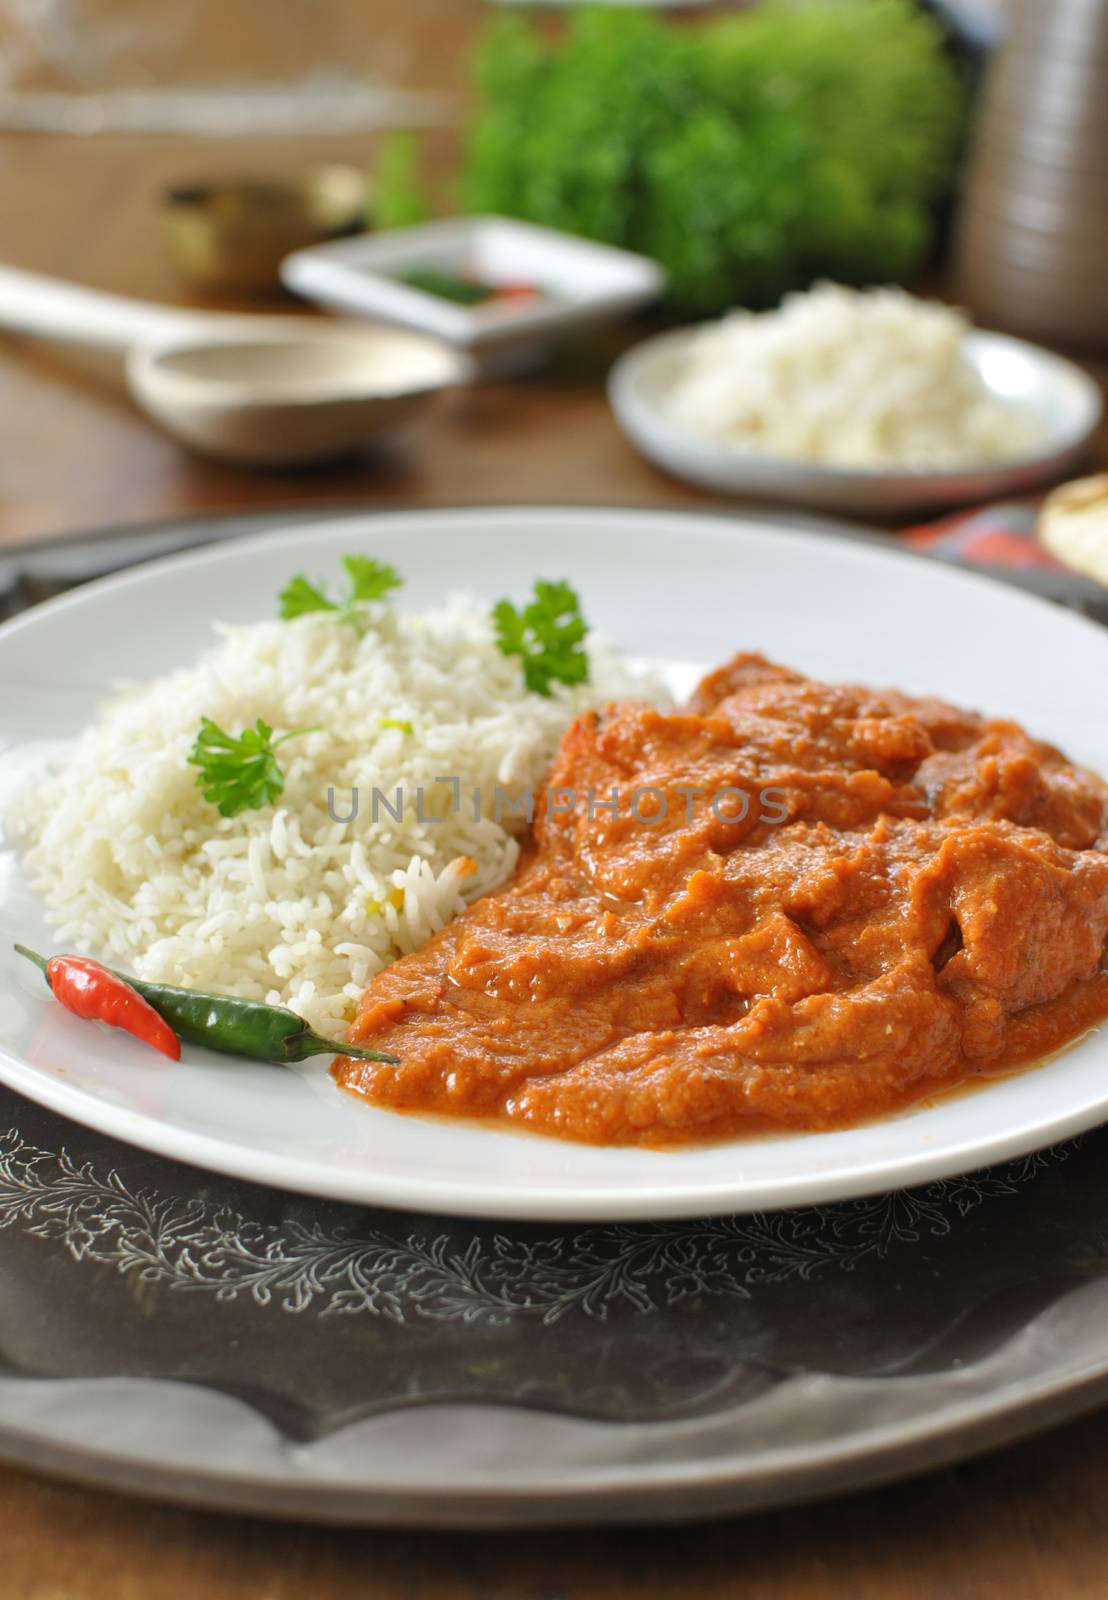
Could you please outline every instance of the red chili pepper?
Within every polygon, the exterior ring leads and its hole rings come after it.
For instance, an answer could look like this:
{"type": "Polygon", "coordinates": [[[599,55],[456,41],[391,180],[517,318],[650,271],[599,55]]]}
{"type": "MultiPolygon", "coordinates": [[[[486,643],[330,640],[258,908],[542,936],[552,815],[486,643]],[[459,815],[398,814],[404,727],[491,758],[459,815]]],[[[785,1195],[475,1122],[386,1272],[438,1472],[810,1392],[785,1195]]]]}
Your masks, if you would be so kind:
{"type": "Polygon", "coordinates": [[[180,1041],[171,1027],[147,1001],[128,983],[94,960],[72,956],[56,956],[45,965],[47,980],[55,997],[65,1008],[82,1019],[102,1021],[127,1032],[175,1061],[181,1060],[180,1041]]]}

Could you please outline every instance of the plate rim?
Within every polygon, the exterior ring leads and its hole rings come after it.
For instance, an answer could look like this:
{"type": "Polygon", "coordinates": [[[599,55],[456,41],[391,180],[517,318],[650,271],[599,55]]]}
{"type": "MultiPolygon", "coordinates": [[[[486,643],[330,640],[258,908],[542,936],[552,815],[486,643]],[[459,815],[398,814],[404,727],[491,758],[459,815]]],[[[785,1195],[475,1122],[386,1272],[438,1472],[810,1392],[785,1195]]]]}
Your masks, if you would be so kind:
{"type": "MultiPolygon", "coordinates": [[[[140,520],[133,524],[104,524],[0,549],[0,560],[32,557],[36,550],[62,549],[122,536],[141,537],[163,531],[249,523],[243,532],[190,544],[93,577],[0,622],[0,643],[44,615],[55,615],[105,587],[125,587],[151,573],[232,557],[238,549],[253,544],[290,542],[316,523],[405,521],[430,518],[448,521],[474,519],[504,521],[533,515],[686,521],[772,528],[774,537],[803,543],[831,541],[883,558],[941,568],[957,581],[1017,595],[1035,608],[1057,609],[1057,602],[999,576],[997,570],[954,563],[938,552],[905,544],[902,529],[883,529],[843,516],[814,513],[803,505],[792,508],[755,505],[648,505],[583,501],[457,502],[424,506],[398,505],[360,506],[350,501],[304,507],[272,507],[259,511],[198,513],[140,520]],[[271,527],[253,525],[270,515],[280,519],[271,527]]],[[[1070,621],[1102,636],[1103,625],[1071,607],[1063,607],[1070,621]]]]}
{"type": "Polygon", "coordinates": [[[844,1170],[831,1182],[819,1174],[802,1181],[793,1176],[746,1181],[742,1195],[722,1181],[696,1185],[686,1183],[662,1199],[659,1186],[624,1185],[617,1189],[533,1185],[524,1193],[481,1190],[472,1179],[414,1178],[332,1167],[321,1161],[303,1162],[290,1171],[277,1154],[189,1130],[76,1091],[85,1110],[79,1118],[74,1112],[74,1091],[27,1064],[0,1045],[0,1083],[55,1114],[132,1146],[204,1171],[322,1199],[458,1218],[553,1224],[583,1224],[684,1221],[829,1205],[917,1187],[946,1178],[971,1174],[1045,1149],[1102,1125],[1108,1117],[1108,1083],[1102,1098],[1031,1133],[1018,1129],[1003,1136],[992,1135],[986,1147],[960,1160],[949,1146],[895,1159],[895,1173],[879,1165],[844,1170]]]}

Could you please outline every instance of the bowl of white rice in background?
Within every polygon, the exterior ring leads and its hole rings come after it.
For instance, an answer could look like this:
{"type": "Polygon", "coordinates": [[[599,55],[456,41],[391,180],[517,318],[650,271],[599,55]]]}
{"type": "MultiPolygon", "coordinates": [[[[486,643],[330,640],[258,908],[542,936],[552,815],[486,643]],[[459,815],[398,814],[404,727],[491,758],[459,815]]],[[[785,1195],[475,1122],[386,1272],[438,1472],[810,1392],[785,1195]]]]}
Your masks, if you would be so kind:
{"type": "Polygon", "coordinates": [[[662,334],[631,349],[613,368],[609,382],[610,404],[629,439],[648,459],[675,476],[719,493],[777,499],[822,509],[897,516],[1028,489],[1061,476],[1080,458],[1099,425],[1103,404],[1097,384],[1074,364],[1026,342],[973,329],[962,312],[891,287],[858,291],[823,283],[768,313],[732,312],[719,322],[662,334]]]}
{"type": "Polygon", "coordinates": [[[667,699],[657,683],[625,667],[596,635],[588,636],[589,682],[551,685],[549,697],[527,690],[519,660],[498,650],[488,606],[463,596],[422,614],[384,608],[363,631],[325,614],[215,628],[216,643],[200,660],[154,681],[119,689],[56,769],[33,780],[4,817],[60,948],[94,956],[136,976],[290,1006],[326,1037],[341,1037],[369,980],[398,956],[421,946],[467,903],[505,879],[518,859],[525,795],[541,784],[563,734],[578,713],[618,698],[667,699]],[[202,796],[190,758],[201,713],[235,732],[262,718],[276,731],[319,728],[280,746],[284,790],[274,803],[227,818],[202,796]]]}

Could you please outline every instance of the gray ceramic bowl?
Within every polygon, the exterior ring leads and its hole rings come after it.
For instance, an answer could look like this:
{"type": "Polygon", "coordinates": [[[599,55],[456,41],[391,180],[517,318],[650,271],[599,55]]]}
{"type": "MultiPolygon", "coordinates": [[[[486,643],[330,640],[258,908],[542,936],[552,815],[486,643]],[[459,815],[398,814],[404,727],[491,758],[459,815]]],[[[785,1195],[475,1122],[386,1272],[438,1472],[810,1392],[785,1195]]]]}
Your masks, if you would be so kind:
{"type": "Polygon", "coordinates": [[[775,500],[820,509],[892,518],[1030,489],[1058,479],[1081,458],[1099,424],[1104,406],[1098,386],[1076,365],[1035,346],[1001,335],[974,331],[967,339],[967,354],[993,392],[1023,409],[1036,411],[1043,419],[1043,449],[1023,459],[954,470],[860,471],[764,455],[738,444],[711,443],[684,431],[671,420],[664,402],[695,330],[680,330],[656,336],[633,348],[614,365],[609,380],[609,398],[620,426],[633,444],[657,466],[679,478],[720,494],[775,500]]]}

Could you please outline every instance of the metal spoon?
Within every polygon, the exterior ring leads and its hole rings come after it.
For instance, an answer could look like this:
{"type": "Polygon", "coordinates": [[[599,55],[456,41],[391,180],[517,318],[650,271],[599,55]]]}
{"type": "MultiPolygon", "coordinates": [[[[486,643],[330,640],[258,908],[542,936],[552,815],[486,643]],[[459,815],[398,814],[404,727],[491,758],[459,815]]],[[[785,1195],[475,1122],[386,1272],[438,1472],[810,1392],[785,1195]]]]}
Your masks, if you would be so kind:
{"type": "Polygon", "coordinates": [[[201,453],[260,466],[294,465],[342,454],[412,418],[438,392],[469,377],[467,358],[428,335],[389,326],[291,316],[255,316],[178,309],[112,295],[0,265],[0,327],[46,339],[98,347],[124,355],[127,387],[138,406],[178,440],[201,453]]]}

